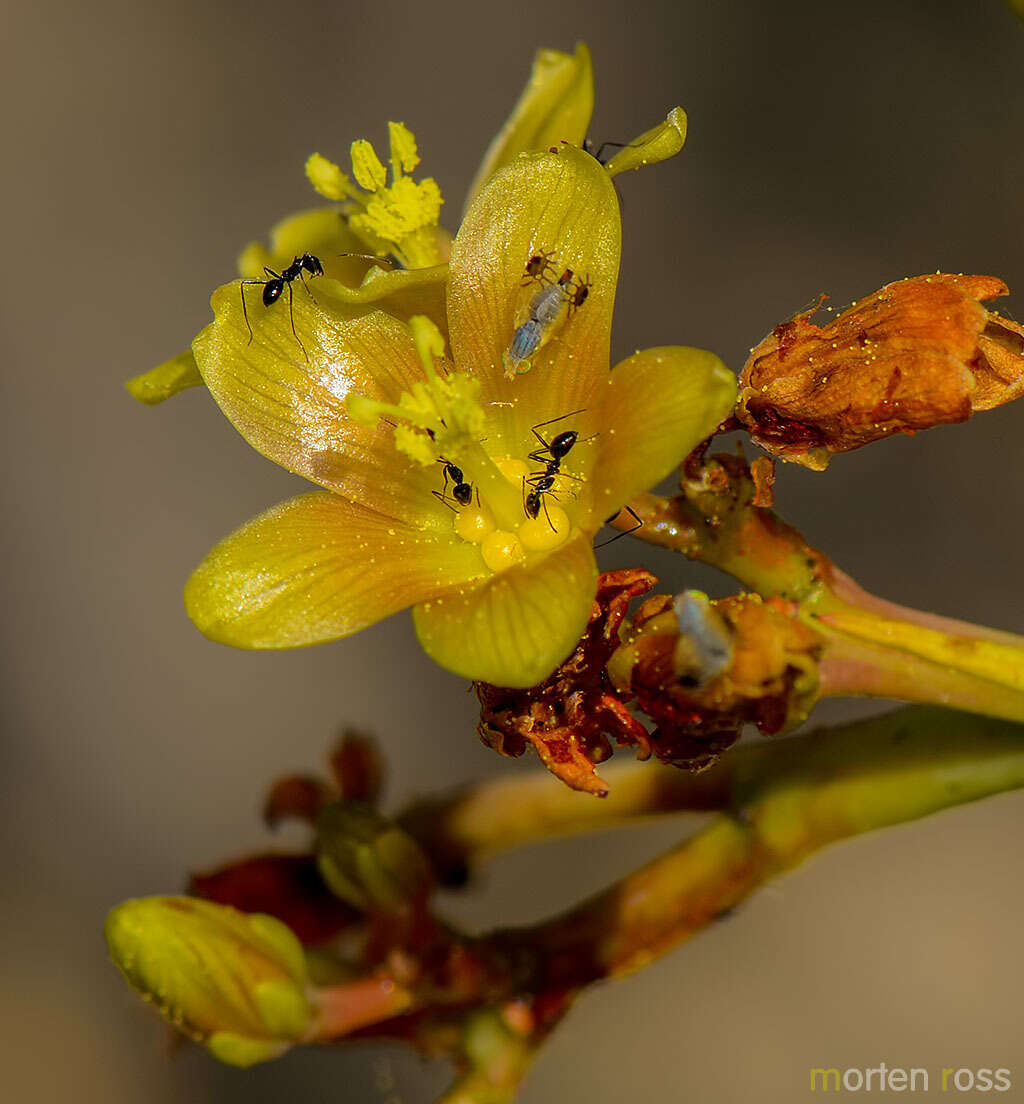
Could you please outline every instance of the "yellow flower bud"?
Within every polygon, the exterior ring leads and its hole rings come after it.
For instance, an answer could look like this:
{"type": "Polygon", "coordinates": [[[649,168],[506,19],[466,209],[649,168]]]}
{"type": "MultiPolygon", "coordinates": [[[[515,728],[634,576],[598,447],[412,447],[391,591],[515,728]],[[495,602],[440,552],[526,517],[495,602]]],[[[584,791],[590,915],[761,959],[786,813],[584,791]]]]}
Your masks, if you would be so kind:
{"type": "Polygon", "coordinates": [[[176,1027],[206,1047],[220,1061],[242,1067],[276,1057],[308,1035],[313,1017],[307,994],[308,982],[303,949],[289,928],[272,916],[243,913],[226,906],[184,896],[128,900],[111,911],[104,927],[110,955],[131,986],[176,1027]]]}
{"type": "Polygon", "coordinates": [[[317,863],[322,877],[335,894],[355,907],[365,911],[392,912],[423,897],[431,883],[430,867],[418,845],[406,832],[369,806],[354,802],[338,802],[326,805],[319,815],[317,829],[317,863]]]}

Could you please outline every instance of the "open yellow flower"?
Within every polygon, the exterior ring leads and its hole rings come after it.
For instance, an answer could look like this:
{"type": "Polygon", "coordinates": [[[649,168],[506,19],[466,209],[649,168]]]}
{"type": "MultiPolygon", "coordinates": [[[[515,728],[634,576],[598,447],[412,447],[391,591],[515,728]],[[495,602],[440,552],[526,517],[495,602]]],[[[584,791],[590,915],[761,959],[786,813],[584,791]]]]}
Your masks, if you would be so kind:
{"type": "Polygon", "coordinates": [[[234,425],[258,451],[325,489],[286,501],[249,523],[214,549],[186,585],[186,607],[198,627],[213,640],[248,648],[292,647],[336,640],[411,605],[420,642],[438,663],[461,675],[505,686],[534,686],[570,652],[587,623],[595,588],[594,533],[632,497],[661,479],[728,414],[735,397],[735,379],[712,354],[679,346],[638,352],[608,374],[610,329],[620,250],[619,204],[606,169],[579,149],[564,145],[559,151],[521,155],[497,173],[473,200],[453,245],[447,291],[450,360],[436,326],[420,315],[406,322],[372,305],[359,303],[335,281],[317,279],[314,298],[295,289],[292,313],[306,356],[293,336],[288,303],[249,311],[256,338],[250,342],[236,282],[213,294],[214,322],[198,336],[192,350],[207,387],[234,425]],[[525,374],[506,379],[504,357],[524,309],[545,286],[573,296],[525,374]],[[548,447],[560,431],[577,435],[548,488],[538,483],[559,450],[548,447]],[[551,265],[551,276],[536,275],[539,257],[551,265]],[[456,497],[453,483],[471,490],[456,497]]]}

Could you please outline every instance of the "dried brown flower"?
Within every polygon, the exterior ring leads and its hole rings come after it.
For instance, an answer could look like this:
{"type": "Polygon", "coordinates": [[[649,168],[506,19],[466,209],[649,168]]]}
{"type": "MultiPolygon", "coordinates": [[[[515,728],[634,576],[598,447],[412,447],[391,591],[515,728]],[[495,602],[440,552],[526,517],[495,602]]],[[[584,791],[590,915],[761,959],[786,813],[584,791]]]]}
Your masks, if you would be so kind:
{"type": "Polygon", "coordinates": [[[594,768],[612,755],[611,736],[619,744],[637,744],[639,757],[647,758],[651,752],[645,727],[628,712],[604,670],[609,657],[619,645],[619,630],[632,599],[649,591],[658,580],[650,573],[640,569],[624,569],[601,574],[588,628],[572,655],[544,683],[527,690],[502,688],[479,682],[474,684],[482,706],[478,732],[483,742],[504,756],[519,757],[532,744],[545,766],[570,787],[603,797],[609,790],[594,768]]]}
{"type": "Polygon", "coordinates": [[[849,451],[898,432],[911,434],[933,426],[964,421],[974,412],[990,409],[1024,395],[1024,327],[984,308],[982,302],[1008,294],[1006,283],[992,276],[934,274],[893,283],[862,299],[821,328],[809,321],[817,307],[779,325],[753,349],[743,370],[736,416],[757,443],[773,454],[816,470],[824,469],[833,453],[849,451]]]}

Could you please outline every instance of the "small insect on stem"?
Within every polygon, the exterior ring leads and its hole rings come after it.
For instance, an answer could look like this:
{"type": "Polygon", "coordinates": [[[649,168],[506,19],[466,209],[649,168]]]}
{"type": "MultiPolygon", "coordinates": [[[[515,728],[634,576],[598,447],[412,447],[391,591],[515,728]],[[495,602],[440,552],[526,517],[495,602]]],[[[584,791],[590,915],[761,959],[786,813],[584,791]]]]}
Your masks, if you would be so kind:
{"type": "Polygon", "coordinates": [[[269,278],[265,280],[255,279],[247,279],[240,281],[240,294],[244,318],[249,334],[248,344],[252,343],[253,331],[248,318],[244,289],[244,285],[257,284],[262,286],[262,302],[266,309],[278,300],[286,287],[288,291],[291,329],[294,337],[308,362],[308,354],[296,331],[294,321],[292,284],[297,278],[312,299],[312,294],[306,285],[306,273],[311,277],[324,275],[324,270],[320,259],[308,253],[304,253],[301,257],[296,255],[292,263],[279,273],[266,267],[264,271],[269,278]]]}
{"type": "MultiPolygon", "coordinates": [[[[630,534],[636,531],[643,526],[643,522],[634,510],[628,505],[622,507],[636,523],[629,529],[620,531],[616,535],[601,543],[595,546],[595,549],[602,548],[616,541],[622,537],[630,534]]],[[[619,511],[607,518],[604,524],[609,526],[618,517],[622,510],[619,511]]]]}

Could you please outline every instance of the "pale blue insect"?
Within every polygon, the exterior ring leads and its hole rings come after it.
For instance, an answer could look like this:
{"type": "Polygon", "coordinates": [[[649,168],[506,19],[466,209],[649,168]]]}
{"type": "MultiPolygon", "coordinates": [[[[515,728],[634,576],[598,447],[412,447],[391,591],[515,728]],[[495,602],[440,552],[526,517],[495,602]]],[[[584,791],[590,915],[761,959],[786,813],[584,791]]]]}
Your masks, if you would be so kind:
{"type": "Polygon", "coordinates": [[[544,283],[544,270],[549,267],[548,255],[542,254],[531,259],[527,266],[527,279],[540,279],[542,285],[530,301],[528,317],[516,328],[504,357],[507,379],[517,373],[522,374],[529,370],[531,359],[550,336],[552,331],[568,312],[576,309],[585,301],[590,287],[590,281],[577,281],[571,269],[565,269],[557,281],[544,283]]]}

